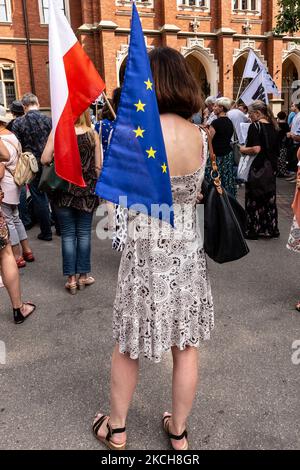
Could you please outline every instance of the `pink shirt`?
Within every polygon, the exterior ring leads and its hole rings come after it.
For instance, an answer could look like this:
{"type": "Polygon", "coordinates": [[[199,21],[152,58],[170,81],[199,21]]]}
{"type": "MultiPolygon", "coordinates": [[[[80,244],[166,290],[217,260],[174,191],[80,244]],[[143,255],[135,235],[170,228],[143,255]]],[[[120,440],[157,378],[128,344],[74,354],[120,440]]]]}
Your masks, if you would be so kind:
{"type": "Polygon", "coordinates": [[[7,204],[15,205],[19,205],[21,187],[20,189],[14,181],[14,178],[10,171],[14,173],[18,161],[19,155],[15,147],[19,148],[21,152],[21,147],[19,142],[17,138],[14,134],[6,134],[1,137],[2,141],[8,150],[10,155],[10,159],[6,162],[2,162],[5,167],[5,171],[3,179],[1,181],[1,187],[4,194],[3,202],[7,204]]]}

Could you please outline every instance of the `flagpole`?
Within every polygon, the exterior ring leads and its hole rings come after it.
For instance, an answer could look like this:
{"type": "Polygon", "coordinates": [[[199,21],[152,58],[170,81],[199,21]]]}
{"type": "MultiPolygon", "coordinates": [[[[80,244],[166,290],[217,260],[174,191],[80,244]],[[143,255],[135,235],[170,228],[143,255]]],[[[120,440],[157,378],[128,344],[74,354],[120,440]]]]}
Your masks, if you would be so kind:
{"type": "Polygon", "coordinates": [[[112,114],[114,119],[116,119],[116,114],[113,108],[112,107],[110,102],[108,98],[107,97],[106,93],[103,90],[103,93],[102,93],[107,105],[108,105],[109,109],[110,110],[112,114]]]}
{"type": "Polygon", "coordinates": [[[244,77],[243,77],[240,83],[240,84],[237,96],[235,102],[236,100],[236,104],[237,103],[241,93],[243,83],[244,79],[244,77]]]}

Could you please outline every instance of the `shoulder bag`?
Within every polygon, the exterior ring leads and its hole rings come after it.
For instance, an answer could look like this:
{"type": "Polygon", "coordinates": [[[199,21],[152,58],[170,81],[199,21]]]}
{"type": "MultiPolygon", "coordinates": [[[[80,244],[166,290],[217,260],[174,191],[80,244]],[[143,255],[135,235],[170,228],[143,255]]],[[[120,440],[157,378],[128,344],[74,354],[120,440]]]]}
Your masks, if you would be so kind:
{"type": "Polygon", "coordinates": [[[246,215],[245,211],[235,198],[226,192],[222,186],[215,155],[213,149],[211,136],[205,128],[207,135],[209,151],[212,166],[212,170],[211,174],[213,183],[204,182],[202,189],[204,200],[204,249],[206,253],[211,259],[220,264],[231,262],[241,259],[249,253],[249,249],[245,240],[244,236],[246,225],[246,215]]]}
{"type": "Polygon", "coordinates": [[[42,192],[46,193],[51,194],[56,191],[67,192],[69,188],[69,183],[65,180],[61,178],[56,174],[54,162],[49,165],[43,166],[42,172],[38,188],[42,192]]]}

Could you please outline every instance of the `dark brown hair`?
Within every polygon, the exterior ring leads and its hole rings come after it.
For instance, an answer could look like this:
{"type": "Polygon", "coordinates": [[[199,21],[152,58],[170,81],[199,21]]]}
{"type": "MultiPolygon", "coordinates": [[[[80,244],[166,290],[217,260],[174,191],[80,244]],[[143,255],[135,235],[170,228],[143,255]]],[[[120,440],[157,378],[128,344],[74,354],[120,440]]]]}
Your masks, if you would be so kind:
{"type": "MultiPolygon", "coordinates": [[[[117,114],[118,109],[122,90],[121,87],[117,87],[113,92],[113,96],[111,100],[109,97],[109,101],[112,107],[116,114],[117,114]]],[[[114,118],[114,117],[107,103],[105,103],[102,109],[101,119],[107,119],[113,122],[114,118]]]]}
{"type": "Polygon", "coordinates": [[[182,55],[174,49],[167,47],[160,47],[152,50],[149,54],[150,62],[154,81],[158,104],[160,114],[169,113],[174,113],[186,119],[191,118],[193,114],[198,113],[202,105],[200,93],[200,87],[197,83],[187,63],[182,55]]]}

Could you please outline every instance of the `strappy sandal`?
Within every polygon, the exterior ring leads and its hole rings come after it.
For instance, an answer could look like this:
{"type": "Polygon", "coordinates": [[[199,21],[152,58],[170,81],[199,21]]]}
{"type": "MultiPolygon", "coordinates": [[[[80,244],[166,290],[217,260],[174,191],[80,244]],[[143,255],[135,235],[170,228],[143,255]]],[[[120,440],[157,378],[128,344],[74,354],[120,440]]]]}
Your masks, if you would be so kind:
{"type": "Polygon", "coordinates": [[[77,292],[77,283],[75,282],[72,283],[68,282],[65,285],[65,289],[69,291],[71,295],[75,295],[77,292]]]}
{"type": "Polygon", "coordinates": [[[117,444],[111,441],[111,439],[113,435],[122,433],[126,432],[126,427],[117,429],[112,429],[109,423],[110,418],[108,416],[104,415],[99,418],[99,419],[95,421],[92,427],[94,436],[95,436],[97,440],[103,443],[107,448],[111,450],[120,451],[125,450],[126,446],[126,442],[121,444],[117,444]],[[98,436],[98,432],[102,425],[106,419],[108,419],[107,426],[108,432],[105,438],[102,438],[98,436]]]}
{"type": "Polygon", "coordinates": [[[189,448],[189,444],[187,439],[188,435],[187,430],[186,430],[180,435],[175,435],[171,433],[170,433],[169,429],[170,425],[170,420],[173,416],[169,414],[170,415],[165,415],[162,420],[163,426],[164,429],[167,435],[170,440],[170,444],[171,444],[173,450],[180,451],[187,451],[189,448]],[[185,446],[181,449],[175,449],[172,444],[171,439],[178,441],[180,441],[184,439],[185,438],[186,438],[186,442],[185,446]]]}
{"type": "Polygon", "coordinates": [[[296,304],[295,308],[299,313],[300,311],[300,301],[296,304]]]}
{"type": "Polygon", "coordinates": [[[14,307],[13,311],[14,321],[16,324],[22,324],[36,309],[36,305],[30,302],[24,302],[21,307],[16,309],[14,307]],[[33,309],[27,316],[25,316],[23,315],[21,311],[21,310],[24,305],[28,305],[34,308],[33,309]]]}
{"type": "Polygon", "coordinates": [[[78,289],[81,290],[85,289],[85,287],[93,285],[95,283],[95,279],[91,276],[89,276],[85,278],[79,278],[77,282],[78,289]]]}

